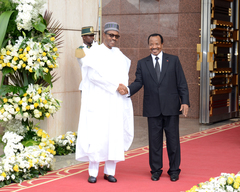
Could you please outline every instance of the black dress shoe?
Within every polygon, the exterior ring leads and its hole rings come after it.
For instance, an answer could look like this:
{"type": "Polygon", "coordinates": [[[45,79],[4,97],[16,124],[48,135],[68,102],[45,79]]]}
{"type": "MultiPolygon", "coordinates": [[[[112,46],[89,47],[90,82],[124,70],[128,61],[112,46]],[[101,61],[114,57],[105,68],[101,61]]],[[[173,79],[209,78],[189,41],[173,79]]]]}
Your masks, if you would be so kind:
{"type": "Polygon", "coordinates": [[[88,182],[91,183],[96,183],[97,179],[96,177],[90,176],[89,175],[88,182]]]}
{"type": "Polygon", "coordinates": [[[161,175],[161,174],[162,173],[156,172],[152,174],[151,179],[154,181],[158,181],[161,175]]]}
{"type": "Polygon", "coordinates": [[[104,179],[109,181],[110,182],[117,182],[117,180],[114,176],[108,175],[108,177],[105,173],[104,175],[104,179]]]}
{"type": "Polygon", "coordinates": [[[179,179],[179,175],[177,174],[174,174],[170,175],[170,180],[173,181],[177,181],[179,179]]]}

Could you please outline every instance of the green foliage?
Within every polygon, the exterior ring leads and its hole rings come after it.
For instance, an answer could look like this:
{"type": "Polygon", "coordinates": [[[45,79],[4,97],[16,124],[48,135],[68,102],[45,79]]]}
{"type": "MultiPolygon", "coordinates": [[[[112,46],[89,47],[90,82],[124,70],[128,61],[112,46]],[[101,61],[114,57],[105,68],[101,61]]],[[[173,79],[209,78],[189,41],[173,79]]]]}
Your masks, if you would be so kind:
{"type": "Polygon", "coordinates": [[[42,16],[43,15],[39,15],[40,19],[40,21],[38,23],[34,24],[33,25],[34,28],[38,31],[43,32],[47,29],[47,25],[46,22],[42,16]]]}
{"type": "Polygon", "coordinates": [[[3,13],[2,13],[0,17],[0,49],[1,49],[3,41],[5,37],[8,26],[9,21],[11,14],[12,16],[13,11],[7,11],[3,13]]]}
{"type": "Polygon", "coordinates": [[[37,145],[41,142],[37,141],[36,141],[32,139],[28,139],[30,140],[22,141],[22,144],[26,147],[37,145]]]}
{"type": "Polygon", "coordinates": [[[21,87],[10,85],[2,85],[0,91],[0,96],[5,96],[10,93],[15,94],[23,95],[26,91],[26,88],[25,87],[21,87]]]}
{"type": "Polygon", "coordinates": [[[0,14],[6,11],[10,11],[15,10],[16,6],[17,5],[13,3],[9,0],[1,0],[0,3],[0,14]]]}
{"type": "Polygon", "coordinates": [[[69,150],[65,147],[55,144],[55,147],[56,155],[68,155],[70,153],[75,153],[76,147],[77,146],[71,146],[69,150]]]}

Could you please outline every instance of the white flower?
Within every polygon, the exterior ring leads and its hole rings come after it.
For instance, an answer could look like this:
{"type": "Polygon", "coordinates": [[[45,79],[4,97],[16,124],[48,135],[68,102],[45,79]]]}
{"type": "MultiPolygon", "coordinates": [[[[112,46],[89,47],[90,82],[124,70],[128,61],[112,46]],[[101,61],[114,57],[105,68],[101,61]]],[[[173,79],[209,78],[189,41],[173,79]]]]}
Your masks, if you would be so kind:
{"type": "Polygon", "coordinates": [[[33,96],[33,100],[36,101],[40,98],[40,95],[36,94],[38,95],[33,96]]]}
{"type": "Polygon", "coordinates": [[[28,117],[29,117],[28,113],[26,111],[24,114],[23,112],[23,117],[27,118],[28,117]]]}
{"type": "Polygon", "coordinates": [[[11,177],[14,181],[15,178],[15,175],[13,174],[12,173],[11,177]]]}
{"type": "Polygon", "coordinates": [[[4,181],[4,177],[2,176],[0,176],[0,181],[4,181]]]}

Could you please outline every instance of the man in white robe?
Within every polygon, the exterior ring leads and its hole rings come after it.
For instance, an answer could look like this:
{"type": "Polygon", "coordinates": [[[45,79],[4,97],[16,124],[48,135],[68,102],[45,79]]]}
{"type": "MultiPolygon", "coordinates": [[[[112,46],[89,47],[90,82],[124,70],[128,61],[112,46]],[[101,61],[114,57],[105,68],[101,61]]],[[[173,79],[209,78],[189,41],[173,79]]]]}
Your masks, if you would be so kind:
{"type": "Polygon", "coordinates": [[[86,72],[82,82],[82,99],[78,132],[78,137],[76,147],[76,160],[83,161],[89,161],[89,175],[88,182],[96,184],[99,166],[99,162],[105,161],[104,174],[104,178],[110,182],[115,182],[118,180],[114,177],[117,161],[125,161],[124,151],[128,150],[132,142],[134,133],[133,126],[133,112],[132,103],[130,98],[120,94],[122,87],[128,85],[128,75],[130,67],[130,61],[118,48],[114,47],[119,37],[119,27],[117,23],[111,22],[105,24],[103,38],[103,44],[91,48],[85,59],[83,67],[84,71],[86,72]]]}

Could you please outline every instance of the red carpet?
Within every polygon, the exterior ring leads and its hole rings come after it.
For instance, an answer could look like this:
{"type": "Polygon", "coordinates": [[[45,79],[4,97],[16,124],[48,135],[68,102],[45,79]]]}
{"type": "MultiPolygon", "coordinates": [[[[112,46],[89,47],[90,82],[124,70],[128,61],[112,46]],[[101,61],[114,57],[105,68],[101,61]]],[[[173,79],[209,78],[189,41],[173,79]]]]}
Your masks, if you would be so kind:
{"type": "Polygon", "coordinates": [[[149,191],[168,192],[179,192],[188,190],[194,185],[207,180],[211,177],[219,176],[222,172],[231,173],[236,173],[240,171],[239,155],[240,153],[240,122],[235,123],[211,129],[182,137],[181,138],[181,146],[182,158],[180,179],[176,182],[171,182],[167,174],[168,166],[168,159],[165,147],[163,156],[164,160],[163,173],[159,181],[151,181],[150,169],[148,162],[148,147],[144,147],[133,150],[126,153],[126,161],[117,163],[116,177],[119,181],[116,183],[110,183],[103,179],[103,163],[100,169],[98,179],[96,184],[90,184],[87,182],[88,174],[88,164],[86,163],[73,166],[56,171],[50,172],[45,176],[39,178],[24,182],[21,184],[13,184],[0,189],[0,191],[15,191],[32,192],[55,191],[62,192],[69,191],[73,192],[77,191],[82,192],[145,192],[149,191]]]}

